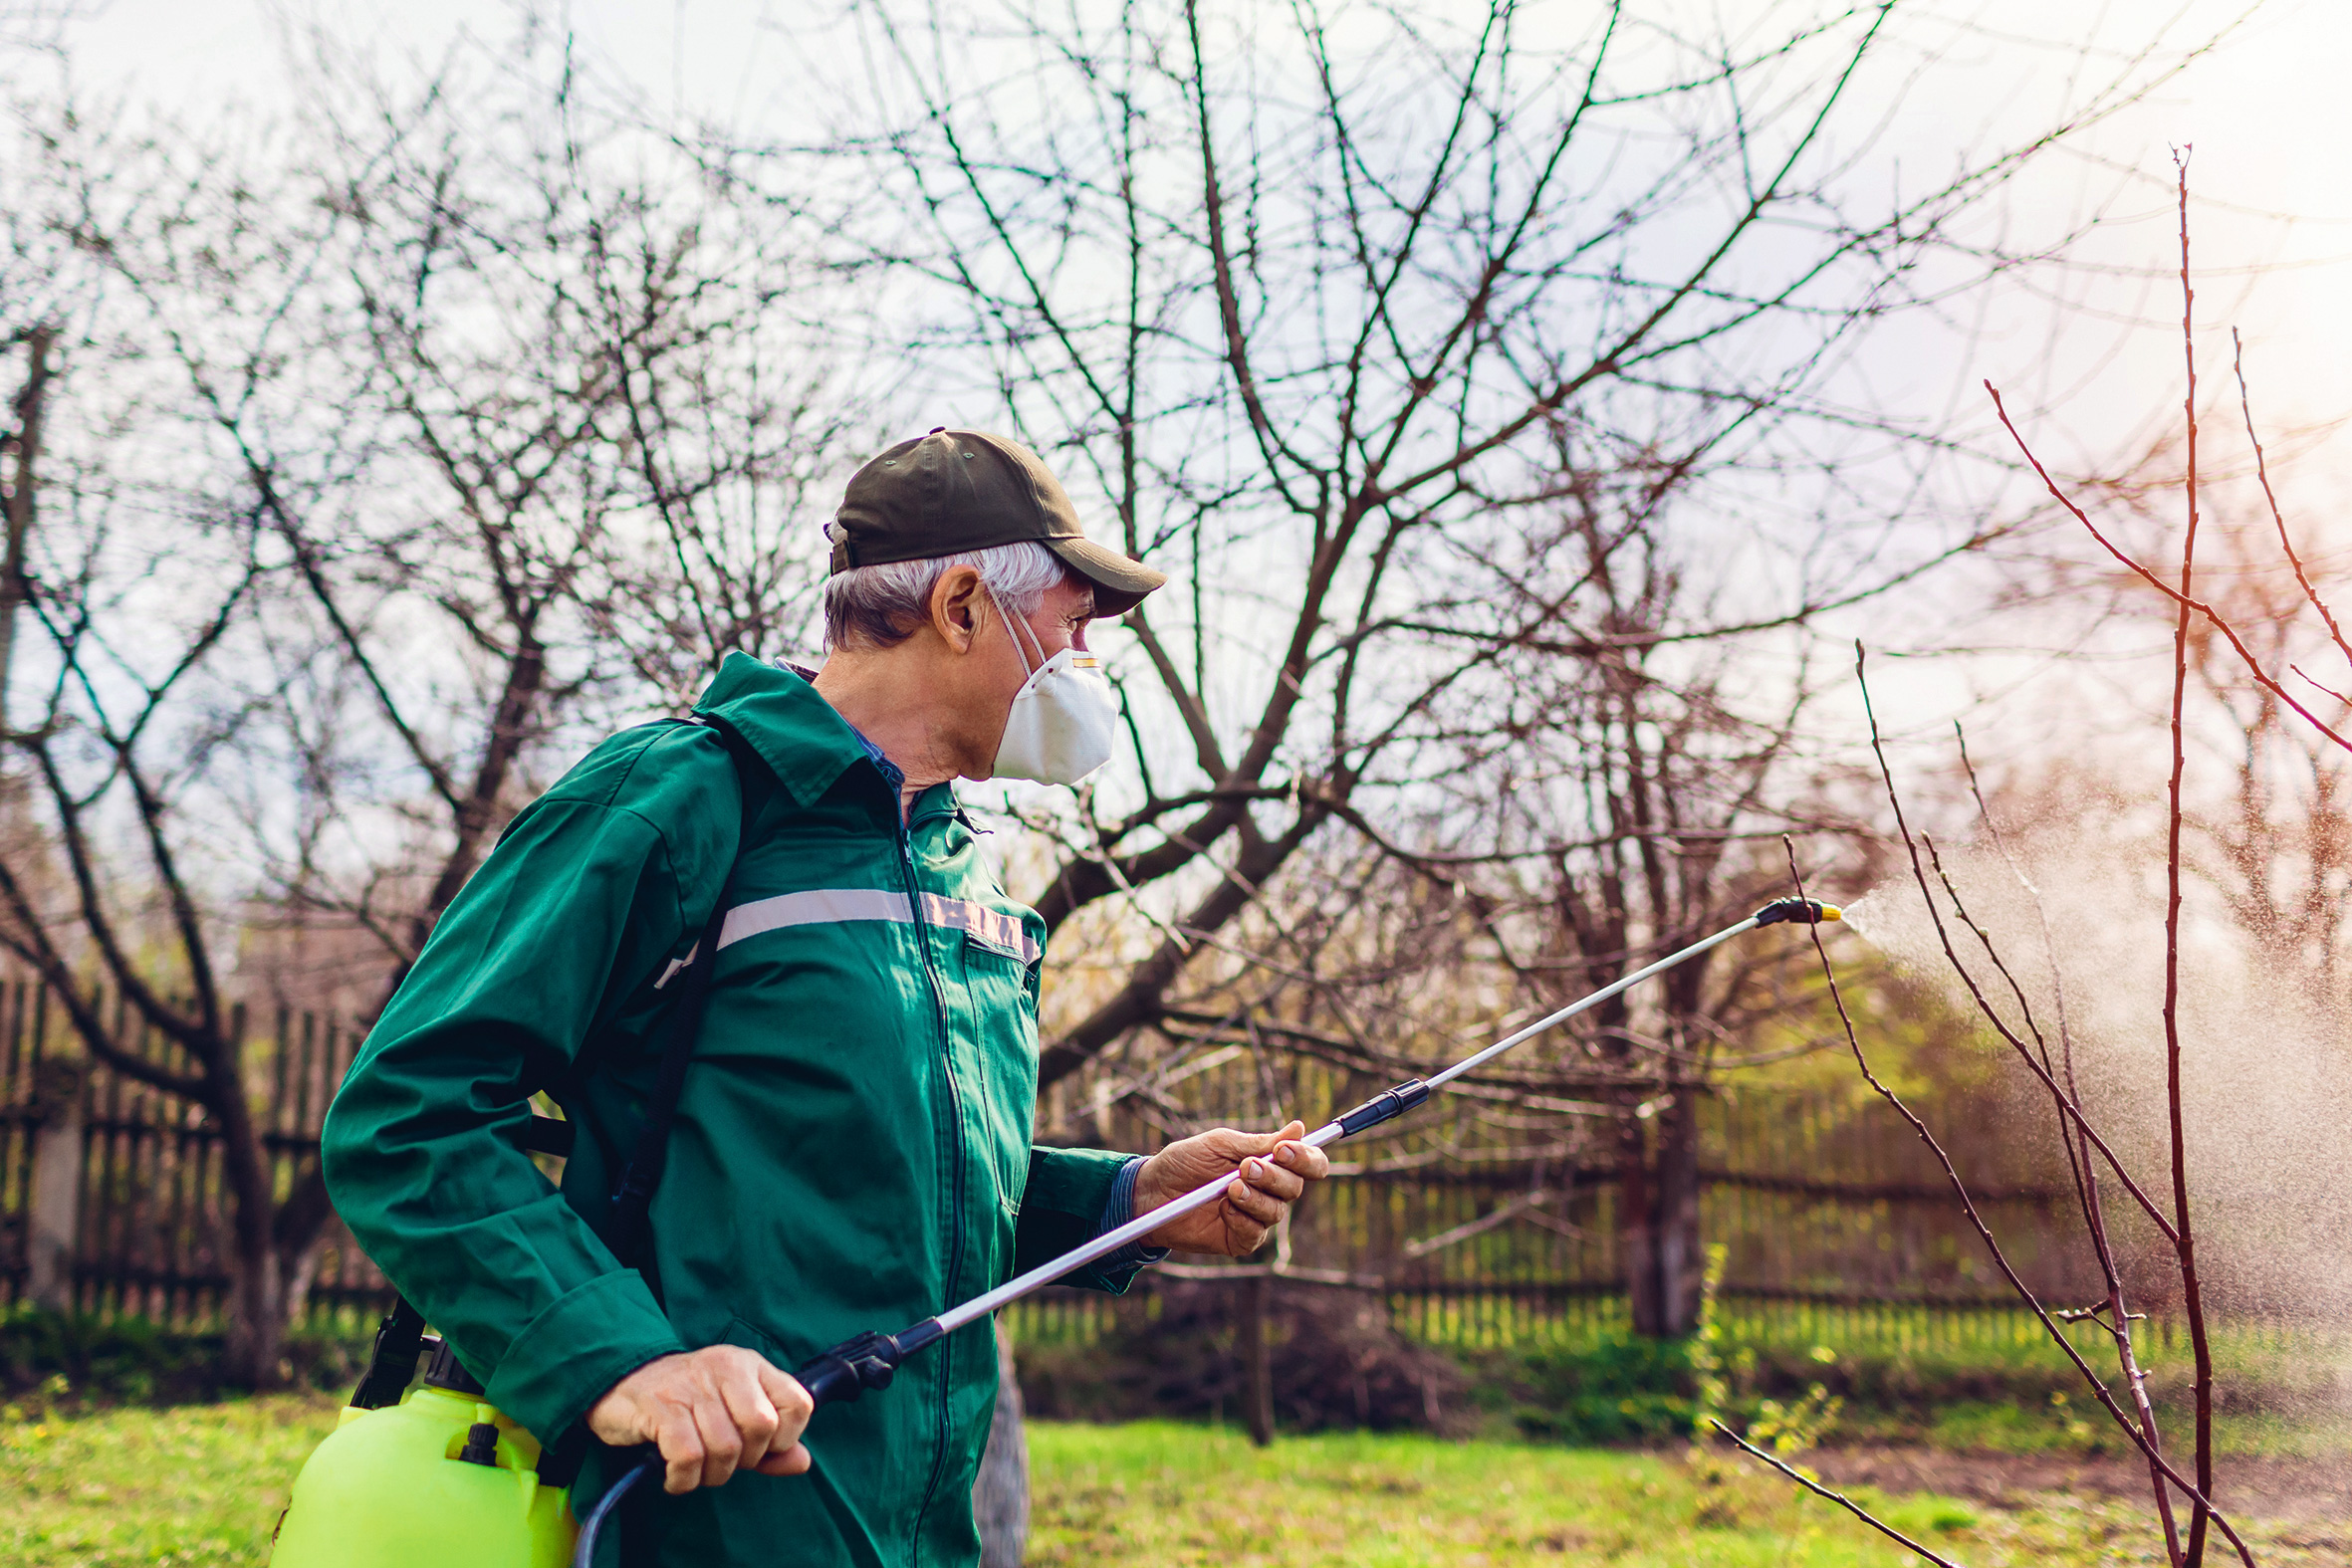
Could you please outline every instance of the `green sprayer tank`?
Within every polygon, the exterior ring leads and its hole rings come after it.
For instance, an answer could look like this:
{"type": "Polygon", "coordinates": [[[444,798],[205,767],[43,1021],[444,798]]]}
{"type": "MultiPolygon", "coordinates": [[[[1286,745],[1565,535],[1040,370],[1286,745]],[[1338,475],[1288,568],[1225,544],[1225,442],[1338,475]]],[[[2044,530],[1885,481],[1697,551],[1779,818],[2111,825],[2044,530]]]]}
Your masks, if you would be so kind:
{"type": "Polygon", "coordinates": [[[530,1434],[488,1404],[444,1351],[416,1387],[397,1404],[374,1410],[346,1407],[337,1430],[314,1452],[299,1473],[275,1537],[271,1568],[563,1568],[570,1560],[577,1530],[564,1488],[542,1484],[536,1470],[541,1448],[530,1434]]]}

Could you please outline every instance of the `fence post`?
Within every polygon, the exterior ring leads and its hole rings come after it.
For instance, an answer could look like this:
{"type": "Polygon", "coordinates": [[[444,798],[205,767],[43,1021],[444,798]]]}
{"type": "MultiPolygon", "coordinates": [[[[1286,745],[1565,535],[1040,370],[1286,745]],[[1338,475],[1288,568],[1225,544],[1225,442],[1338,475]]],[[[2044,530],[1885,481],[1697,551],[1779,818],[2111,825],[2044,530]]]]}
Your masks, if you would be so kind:
{"type": "Polygon", "coordinates": [[[73,1310],[83,1167],[82,1063],[52,1056],[37,1063],[33,1090],[39,1119],[35,1132],[28,1228],[28,1283],[30,1298],[43,1308],[64,1313],[73,1310]]]}

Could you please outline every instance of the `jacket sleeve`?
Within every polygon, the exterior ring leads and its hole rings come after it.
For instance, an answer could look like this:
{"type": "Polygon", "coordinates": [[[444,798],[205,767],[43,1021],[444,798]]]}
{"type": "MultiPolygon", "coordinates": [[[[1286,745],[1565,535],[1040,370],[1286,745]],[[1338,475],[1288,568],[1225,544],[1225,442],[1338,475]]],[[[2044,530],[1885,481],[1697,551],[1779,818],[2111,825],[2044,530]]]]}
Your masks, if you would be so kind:
{"type": "Polygon", "coordinates": [[[682,887],[671,844],[646,816],[607,801],[549,795],[522,814],[446,913],[353,1063],[326,1119],[321,1156],[333,1201],[369,1256],[444,1335],[496,1405],[547,1441],[569,1429],[615,1381],[649,1360],[684,1348],[640,1274],[623,1267],[518,1143],[534,1090],[564,1079],[627,994],[677,952],[718,894],[716,888],[682,887]]]}
{"type": "MultiPolygon", "coordinates": [[[[1016,1232],[1014,1270],[1017,1274],[1039,1265],[1098,1235],[1105,1205],[1132,1155],[1103,1151],[1040,1147],[1033,1147],[1016,1232]]],[[[1123,1294],[1145,1258],[1118,1258],[1116,1254],[1065,1276],[1061,1283],[1123,1294]]]]}

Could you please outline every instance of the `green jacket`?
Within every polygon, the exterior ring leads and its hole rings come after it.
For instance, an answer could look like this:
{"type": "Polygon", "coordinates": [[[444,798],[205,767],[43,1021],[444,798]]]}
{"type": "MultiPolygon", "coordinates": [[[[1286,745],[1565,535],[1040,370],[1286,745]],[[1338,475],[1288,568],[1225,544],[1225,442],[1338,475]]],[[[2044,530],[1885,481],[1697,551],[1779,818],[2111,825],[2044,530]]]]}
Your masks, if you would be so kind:
{"type": "MultiPolygon", "coordinates": [[[[651,1089],[667,981],[683,966],[736,862],[742,792],[726,744],[707,726],[653,723],[605,741],[521,814],[442,919],[341,1087],[324,1129],[324,1166],[336,1206],[367,1252],[443,1334],[495,1404],[547,1441],[570,1429],[615,1381],[656,1356],[722,1342],[752,1347],[786,1370],[861,1329],[897,1330],[1091,1236],[1125,1157],[1031,1147],[1042,919],[1004,893],[946,784],[924,792],[901,829],[895,790],[851,729],[802,676],[733,654],[695,711],[731,724],[773,774],[736,869],[712,992],[651,1213],[656,1288],[615,1261],[594,1231],[651,1089]],[[518,1146],[531,1093],[545,1089],[579,1129],[559,1190],[518,1146]]],[[[751,1475],[654,1506],[662,1562],[958,1566],[978,1561],[969,1493],[989,1426],[998,1363],[984,1322],[912,1358],[887,1392],[819,1413],[807,1437],[816,1467],[800,1478],[751,1475]]],[[[1122,1289],[1132,1264],[1073,1281],[1122,1289]]],[[[607,1476],[591,1462],[579,1493],[592,1496],[607,1476]]]]}

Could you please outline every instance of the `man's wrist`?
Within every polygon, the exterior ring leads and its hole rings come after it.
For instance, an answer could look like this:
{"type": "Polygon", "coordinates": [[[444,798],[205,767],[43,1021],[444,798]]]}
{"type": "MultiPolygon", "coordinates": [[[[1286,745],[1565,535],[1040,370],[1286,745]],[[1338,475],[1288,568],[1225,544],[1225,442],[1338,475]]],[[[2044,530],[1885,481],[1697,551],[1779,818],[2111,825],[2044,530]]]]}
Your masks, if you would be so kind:
{"type": "MultiPolygon", "coordinates": [[[[1135,1155],[1125,1162],[1114,1179],[1096,1224],[1095,1236],[1104,1235],[1133,1220],[1137,1181],[1146,1158],[1135,1155]]],[[[1100,1260],[1099,1267],[1137,1266],[1161,1260],[1168,1254],[1168,1248],[1147,1245],[1135,1240],[1100,1260]]]]}

